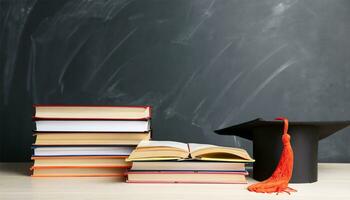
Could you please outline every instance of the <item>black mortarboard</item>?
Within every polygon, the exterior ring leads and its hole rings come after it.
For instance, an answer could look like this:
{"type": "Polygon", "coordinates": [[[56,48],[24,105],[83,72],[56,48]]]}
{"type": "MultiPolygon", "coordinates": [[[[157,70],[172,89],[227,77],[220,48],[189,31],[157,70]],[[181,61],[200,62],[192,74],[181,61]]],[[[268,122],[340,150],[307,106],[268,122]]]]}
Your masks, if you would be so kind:
{"type": "MultiPolygon", "coordinates": [[[[283,132],[283,121],[266,121],[262,119],[257,119],[215,131],[217,134],[224,135],[234,135],[253,141],[253,155],[255,162],[253,165],[253,178],[259,181],[267,179],[273,172],[278,163],[282,149],[281,137],[283,132]]],[[[315,122],[295,122],[291,121],[289,124],[289,128],[288,132],[291,136],[291,143],[294,153],[294,161],[293,174],[290,183],[309,183],[317,181],[317,165],[318,141],[350,125],[350,121],[337,121],[323,122],[319,121],[315,122]]]]}

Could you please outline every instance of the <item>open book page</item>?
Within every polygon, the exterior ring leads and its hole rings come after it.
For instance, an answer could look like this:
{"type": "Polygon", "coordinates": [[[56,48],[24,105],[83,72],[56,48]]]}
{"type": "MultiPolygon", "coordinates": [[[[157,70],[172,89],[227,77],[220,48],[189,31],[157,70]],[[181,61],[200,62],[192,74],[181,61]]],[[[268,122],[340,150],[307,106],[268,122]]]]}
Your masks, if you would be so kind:
{"type": "Polygon", "coordinates": [[[150,141],[144,140],[139,143],[139,144],[136,149],[132,152],[126,160],[129,161],[145,161],[168,160],[178,160],[185,159],[189,157],[189,152],[188,145],[185,143],[176,142],[170,141],[150,141]]]}
{"type": "Polygon", "coordinates": [[[214,148],[219,146],[207,144],[190,143],[188,145],[190,150],[190,152],[194,152],[199,150],[209,148],[214,148]]]}
{"type": "Polygon", "coordinates": [[[216,145],[200,144],[190,143],[189,145],[191,157],[195,159],[206,160],[211,161],[209,160],[216,161],[232,161],[237,162],[241,161],[248,162],[252,162],[254,161],[244,149],[227,147],[217,146],[216,145]]]}
{"type": "Polygon", "coordinates": [[[188,152],[189,151],[188,147],[189,146],[185,143],[170,141],[153,141],[143,140],[138,144],[137,149],[142,148],[149,148],[160,147],[164,147],[169,148],[167,147],[173,148],[180,149],[180,150],[188,152]]]}

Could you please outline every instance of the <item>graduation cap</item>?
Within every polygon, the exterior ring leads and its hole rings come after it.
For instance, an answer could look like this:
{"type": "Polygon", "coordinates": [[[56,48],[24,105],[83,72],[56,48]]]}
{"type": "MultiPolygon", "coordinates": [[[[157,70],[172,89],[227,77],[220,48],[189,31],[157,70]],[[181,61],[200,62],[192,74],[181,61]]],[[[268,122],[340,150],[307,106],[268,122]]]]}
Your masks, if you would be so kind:
{"type": "MultiPolygon", "coordinates": [[[[281,139],[283,127],[283,121],[267,121],[259,118],[257,119],[215,131],[217,134],[224,135],[234,135],[253,141],[253,155],[255,162],[253,165],[253,178],[259,181],[267,179],[274,171],[279,161],[282,149],[282,144],[281,139]]],[[[288,133],[291,135],[291,143],[294,153],[294,161],[293,174],[290,183],[311,183],[317,181],[317,167],[318,141],[350,125],[350,121],[334,121],[324,122],[320,121],[310,122],[296,122],[290,121],[288,133]]]]}

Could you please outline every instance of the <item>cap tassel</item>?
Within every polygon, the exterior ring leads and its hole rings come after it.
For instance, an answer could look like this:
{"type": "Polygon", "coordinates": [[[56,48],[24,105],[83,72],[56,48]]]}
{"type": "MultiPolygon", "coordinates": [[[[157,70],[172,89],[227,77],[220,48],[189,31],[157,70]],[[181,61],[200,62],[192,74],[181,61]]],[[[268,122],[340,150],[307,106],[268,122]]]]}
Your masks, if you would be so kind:
{"type": "Polygon", "coordinates": [[[275,170],[271,176],[267,179],[263,181],[249,186],[248,190],[252,192],[263,193],[276,193],[276,194],[285,192],[289,194],[292,192],[296,192],[296,190],[289,187],[288,188],[288,184],[292,176],[293,166],[293,151],[290,142],[290,135],[287,133],[288,129],[288,119],[284,118],[276,118],[276,120],[284,120],[284,128],[282,138],[283,145],[283,149],[281,155],[280,160],[275,170]]]}

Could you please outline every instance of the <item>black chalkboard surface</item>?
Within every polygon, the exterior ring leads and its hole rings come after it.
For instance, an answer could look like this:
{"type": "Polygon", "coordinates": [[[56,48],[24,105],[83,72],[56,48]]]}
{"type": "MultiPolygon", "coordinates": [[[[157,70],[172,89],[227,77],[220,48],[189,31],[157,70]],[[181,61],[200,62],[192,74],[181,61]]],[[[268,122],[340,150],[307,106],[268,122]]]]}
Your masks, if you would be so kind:
{"type": "MultiPolygon", "coordinates": [[[[155,139],[219,144],[246,148],[251,152],[250,141],[233,137],[216,135],[213,130],[258,117],[272,119],[278,116],[284,116],[296,121],[329,121],[350,119],[350,39],[350,1],[336,0],[299,1],[295,0],[145,0],[117,0],[113,1],[63,0],[50,1],[46,0],[0,0],[0,161],[28,161],[31,153],[32,133],[32,104],[147,105],[153,106],[153,135],[155,139]]],[[[344,130],[320,142],[319,160],[330,162],[350,162],[350,129],[344,130]]]]}

